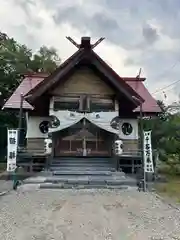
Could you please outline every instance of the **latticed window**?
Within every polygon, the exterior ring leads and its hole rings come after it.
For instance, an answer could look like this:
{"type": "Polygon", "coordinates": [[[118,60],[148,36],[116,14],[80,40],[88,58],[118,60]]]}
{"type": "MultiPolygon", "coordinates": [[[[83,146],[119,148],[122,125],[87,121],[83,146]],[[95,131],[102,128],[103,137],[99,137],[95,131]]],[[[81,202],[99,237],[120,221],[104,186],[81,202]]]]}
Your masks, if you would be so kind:
{"type": "Polygon", "coordinates": [[[115,109],[115,105],[113,100],[112,99],[100,98],[96,98],[92,97],[90,100],[90,108],[91,112],[98,112],[103,111],[107,112],[110,111],[114,111],[115,109]]]}
{"type": "Polygon", "coordinates": [[[86,95],[79,95],[81,96],[77,96],[59,97],[55,97],[54,99],[54,103],[53,107],[54,111],[63,110],[75,111],[80,112],[89,112],[90,110],[89,97],[86,95]]]}
{"type": "Polygon", "coordinates": [[[114,111],[114,102],[112,99],[108,99],[99,97],[95,97],[85,94],[83,94],[79,96],[58,97],[54,98],[54,111],[63,110],[67,110],[81,112],[91,112],[110,111],[114,111]]]}
{"type": "Polygon", "coordinates": [[[54,111],[63,110],[75,111],[79,111],[80,104],[79,101],[79,97],[55,97],[54,100],[54,105],[53,107],[54,111]]]}

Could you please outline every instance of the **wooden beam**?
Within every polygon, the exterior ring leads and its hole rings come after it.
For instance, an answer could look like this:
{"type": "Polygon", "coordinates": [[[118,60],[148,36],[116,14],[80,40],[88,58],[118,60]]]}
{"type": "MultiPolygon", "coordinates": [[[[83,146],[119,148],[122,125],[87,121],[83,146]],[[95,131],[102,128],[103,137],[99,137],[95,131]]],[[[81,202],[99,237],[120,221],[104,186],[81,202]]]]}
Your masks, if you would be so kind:
{"type": "MultiPolygon", "coordinates": [[[[108,99],[114,99],[115,97],[115,95],[113,94],[88,94],[88,93],[86,94],[93,98],[97,98],[108,99]]],[[[83,94],[81,93],[80,93],[76,92],[78,93],[73,93],[57,94],[53,94],[53,96],[58,98],[65,97],[81,97],[79,96],[83,94]]]]}
{"type": "Polygon", "coordinates": [[[102,41],[106,38],[102,37],[100,39],[96,41],[92,46],[91,44],[91,49],[93,49],[102,42],[102,41]]]}
{"type": "Polygon", "coordinates": [[[75,46],[79,49],[80,47],[80,45],[75,42],[71,37],[67,36],[65,37],[75,46]]]}

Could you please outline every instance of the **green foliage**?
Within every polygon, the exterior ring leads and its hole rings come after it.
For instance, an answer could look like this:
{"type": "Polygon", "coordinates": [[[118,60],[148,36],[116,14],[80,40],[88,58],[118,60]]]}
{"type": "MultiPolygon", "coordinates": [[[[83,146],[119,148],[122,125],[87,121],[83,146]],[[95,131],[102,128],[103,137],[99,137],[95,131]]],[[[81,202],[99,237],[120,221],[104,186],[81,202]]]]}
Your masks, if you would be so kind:
{"type": "Polygon", "coordinates": [[[170,173],[180,174],[180,114],[174,114],[172,115],[168,113],[163,103],[159,101],[157,101],[160,106],[162,110],[162,113],[156,118],[151,119],[147,120],[143,120],[144,129],[147,130],[152,130],[152,145],[154,149],[158,149],[158,150],[160,154],[160,160],[165,162],[166,164],[164,168],[165,169],[170,173]]]}
{"type": "MultiPolygon", "coordinates": [[[[57,67],[60,62],[60,58],[58,56],[56,49],[52,48],[47,48],[46,46],[42,46],[36,53],[33,53],[31,49],[24,45],[17,43],[13,38],[9,38],[6,34],[0,32],[0,106],[1,108],[5,101],[9,98],[12,93],[17,87],[22,80],[23,74],[30,72],[41,72],[50,73],[54,71],[57,67]]],[[[7,129],[8,128],[18,127],[17,114],[19,113],[14,113],[10,112],[0,111],[0,157],[3,150],[3,153],[6,145],[7,129]]]]}
{"type": "Polygon", "coordinates": [[[159,183],[155,184],[155,188],[162,197],[164,197],[168,200],[172,201],[172,199],[176,201],[178,203],[180,203],[180,190],[179,192],[180,186],[180,180],[179,176],[175,176],[173,172],[173,175],[170,175],[166,176],[166,178],[167,182],[163,183],[159,183]]]}
{"type": "Polygon", "coordinates": [[[13,39],[6,36],[1,33],[0,36],[0,75],[1,79],[0,86],[0,91],[5,98],[11,94],[14,89],[18,86],[22,78],[21,77],[24,73],[31,72],[43,72],[50,73],[54,71],[57,67],[57,65],[60,61],[56,49],[52,48],[48,48],[44,46],[41,47],[37,53],[33,53],[32,50],[27,48],[27,46],[19,44],[13,39]]]}

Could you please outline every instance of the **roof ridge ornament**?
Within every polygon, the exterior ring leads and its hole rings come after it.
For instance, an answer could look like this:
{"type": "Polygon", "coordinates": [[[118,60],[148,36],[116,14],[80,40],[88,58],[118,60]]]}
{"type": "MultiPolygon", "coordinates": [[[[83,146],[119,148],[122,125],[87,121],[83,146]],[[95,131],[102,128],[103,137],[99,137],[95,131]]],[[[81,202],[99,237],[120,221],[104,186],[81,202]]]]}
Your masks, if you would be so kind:
{"type": "Polygon", "coordinates": [[[136,79],[138,79],[139,80],[141,76],[142,67],[141,69],[140,67],[137,77],[136,75],[136,79]]]}
{"type": "Polygon", "coordinates": [[[69,36],[66,36],[67,39],[75,46],[79,49],[81,48],[88,49],[93,49],[102,42],[105,38],[103,37],[99,38],[94,44],[91,44],[91,38],[89,37],[82,37],[81,40],[81,44],[79,44],[69,36]]]}

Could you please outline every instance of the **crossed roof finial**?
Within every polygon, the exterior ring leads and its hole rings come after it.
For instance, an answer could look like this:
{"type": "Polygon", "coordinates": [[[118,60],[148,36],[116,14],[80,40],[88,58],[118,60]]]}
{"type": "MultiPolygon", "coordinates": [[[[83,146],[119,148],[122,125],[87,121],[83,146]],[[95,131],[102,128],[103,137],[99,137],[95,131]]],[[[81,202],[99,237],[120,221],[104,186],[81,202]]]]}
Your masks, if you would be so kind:
{"type": "Polygon", "coordinates": [[[103,37],[99,38],[94,44],[91,44],[90,40],[92,39],[89,37],[82,37],[81,40],[81,44],[79,44],[69,36],[65,37],[74,45],[79,49],[80,48],[88,48],[92,49],[94,48],[102,42],[105,38],[103,37]]]}

